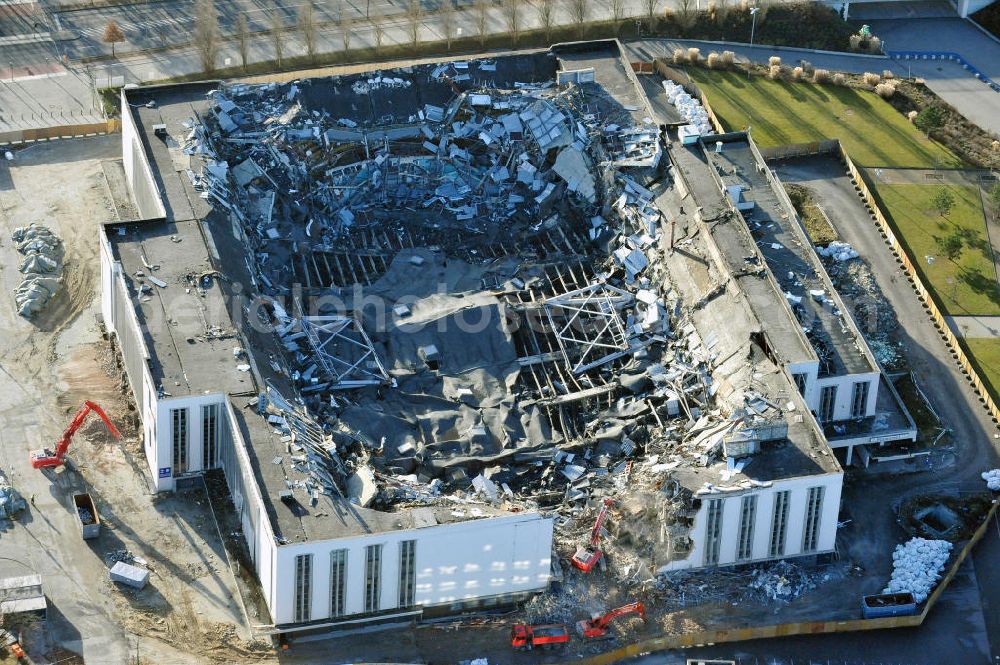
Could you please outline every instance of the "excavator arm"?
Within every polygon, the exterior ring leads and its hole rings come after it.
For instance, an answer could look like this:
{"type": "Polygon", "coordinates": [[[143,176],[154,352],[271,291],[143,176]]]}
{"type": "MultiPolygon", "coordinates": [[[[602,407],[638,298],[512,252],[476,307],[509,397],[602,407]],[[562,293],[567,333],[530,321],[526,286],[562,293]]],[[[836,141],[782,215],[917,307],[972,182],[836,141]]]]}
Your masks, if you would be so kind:
{"type": "Polygon", "coordinates": [[[31,451],[31,463],[34,468],[38,469],[47,467],[58,466],[64,463],[66,454],[73,437],[92,411],[97,413],[113,436],[120,439],[121,435],[102,408],[94,402],[86,400],[63,433],[56,447],[55,452],[45,449],[31,451]]]}
{"type": "Polygon", "coordinates": [[[600,542],[602,529],[610,508],[613,503],[613,499],[606,498],[596,520],[592,530],[591,541],[591,545],[596,548],[600,542]]]}
{"type": "Polygon", "coordinates": [[[639,602],[635,602],[614,609],[603,615],[596,616],[588,620],[583,620],[577,623],[577,627],[578,633],[585,638],[603,638],[608,636],[609,626],[612,621],[621,616],[636,613],[641,617],[643,621],[646,621],[646,611],[643,603],[639,602]]]}

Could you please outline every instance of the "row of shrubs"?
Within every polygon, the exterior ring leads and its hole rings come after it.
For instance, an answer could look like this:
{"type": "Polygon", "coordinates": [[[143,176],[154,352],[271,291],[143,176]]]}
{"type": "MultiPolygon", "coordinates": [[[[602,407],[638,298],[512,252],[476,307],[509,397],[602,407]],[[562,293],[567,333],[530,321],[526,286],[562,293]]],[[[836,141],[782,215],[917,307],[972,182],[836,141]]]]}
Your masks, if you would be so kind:
{"type": "MultiPolygon", "coordinates": [[[[831,75],[829,70],[811,67],[808,62],[803,61],[803,65],[790,68],[783,66],[780,56],[771,56],[768,61],[768,78],[775,80],[789,79],[793,81],[810,81],[817,84],[831,84],[841,86],[849,85],[850,81],[845,74],[838,72],[831,75]]],[[[711,52],[703,61],[700,49],[695,46],[686,49],[676,48],[673,53],[673,63],[677,65],[689,64],[694,65],[703,64],[711,70],[727,70],[735,67],[735,55],[733,51],[711,52]]],[[[862,76],[863,83],[882,97],[888,99],[896,93],[895,76],[891,70],[884,70],[882,74],[867,72],[862,76]]]]}

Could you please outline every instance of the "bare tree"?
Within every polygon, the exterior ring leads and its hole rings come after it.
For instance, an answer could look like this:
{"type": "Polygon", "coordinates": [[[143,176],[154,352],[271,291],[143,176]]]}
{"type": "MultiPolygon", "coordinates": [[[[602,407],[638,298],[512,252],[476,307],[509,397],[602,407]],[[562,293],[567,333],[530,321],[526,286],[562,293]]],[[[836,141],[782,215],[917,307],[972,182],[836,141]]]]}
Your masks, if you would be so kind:
{"type": "Polygon", "coordinates": [[[416,47],[419,41],[419,35],[421,24],[423,17],[423,10],[420,0],[410,0],[406,14],[407,23],[410,40],[413,47],[416,47]]]}
{"type": "Polygon", "coordinates": [[[696,0],[677,0],[677,20],[680,27],[685,30],[692,27],[697,18],[695,6],[696,0]]]}
{"type": "Polygon", "coordinates": [[[613,22],[617,28],[624,17],[624,0],[610,0],[609,4],[613,22]]]}
{"type": "Polygon", "coordinates": [[[520,13],[522,0],[504,0],[503,7],[503,13],[508,31],[511,36],[513,44],[516,47],[519,37],[521,15],[520,13]]]}
{"type": "Polygon", "coordinates": [[[318,38],[318,29],[315,18],[314,6],[312,0],[306,0],[300,7],[297,16],[297,22],[310,62],[315,60],[316,49],[318,38]]]}
{"type": "Polygon", "coordinates": [[[659,0],[643,0],[643,5],[646,10],[648,19],[648,27],[651,32],[655,31],[657,18],[656,14],[659,0]]]}
{"type": "Polygon", "coordinates": [[[110,43],[112,47],[112,56],[115,57],[115,44],[121,42],[125,42],[125,35],[115,20],[111,20],[106,24],[102,39],[103,43],[110,43]]]}
{"type": "Polygon", "coordinates": [[[284,27],[282,17],[278,6],[275,3],[271,8],[269,13],[270,25],[270,31],[276,59],[279,69],[282,65],[283,55],[283,37],[282,32],[284,27]]]}
{"type": "Polygon", "coordinates": [[[586,31],[586,23],[589,12],[589,0],[571,0],[570,4],[571,16],[577,26],[579,35],[582,39],[586,31]]]}
{"type": "Polygon", "coordinates": [[[197,50],[203,71],[207,73],[214,71],[219,48],[219,31],[218,14],[215,7],[214,0],[197,0],[195,7],[195,14],[194,31],[192,35],[192,42],[197,50]]]}
{"type": "Polygon", "coordinates": [[[489,12],[491,5],[489,0],[477,0],[474,8],[476,25],[480,41],[481,46],[485,46],[488,24],[489,12]]]}
{"type": "Polygon", "coordinates": [[[249,54],[249,43],[250,35],[248,21],[246,15],[241,13],[238,17],[236,27],[238,45],[243,69],[246,70],[249,54]]]}
{"type": "Polygon", "coordinates": [[[373,32],[373,37],[375,44],[376,53],[381,53],[385,34],[384,17],[380,16],[376,16],[371,19],[373,32]]]}
{"type": "Polygon", "coordinates": [[[353,30],[353,16],[349,7],[347,10],[342,8],[340,14],[339,21],[339,25],[342,37],[343,49],[346,52],[350,50],[351,39],[353,30]]]}
{"type": "Polygon", "coordinates": [[[715,0],[716,4],[715,17],[716,23],[723,24],[729,16],[730,8],[728,0],[715,0]]]}
{"type": "Polygon", "coordinates": [[[555,0],[536,0],[535,8],[538,14],[539,22],[544,30],[547,42],[551,40],[551,34],[555,18],[555,0]]]}
{"type": "Polygon", "coordinates": [[[439,10],[441,26],[443,35],[446,42],[446,49],[450,51],[456,28],[456,14],[453,0],[443,0],[439,10]]]}

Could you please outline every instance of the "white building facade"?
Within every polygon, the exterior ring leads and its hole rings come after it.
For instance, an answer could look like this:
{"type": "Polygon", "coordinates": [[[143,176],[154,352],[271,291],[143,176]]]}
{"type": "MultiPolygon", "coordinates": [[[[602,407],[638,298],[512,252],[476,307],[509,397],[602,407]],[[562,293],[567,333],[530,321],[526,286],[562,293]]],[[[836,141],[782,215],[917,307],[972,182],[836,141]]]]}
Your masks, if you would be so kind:
{"type": "Polygon", "coordinates": [[[693,547],[686,558],[672,561],[663,567],[663,571],[754,563],[797,556],[818,555],[832,552],[835,548],[843,476],[841,472],[773,481],[768,487],[741,491],[702,493],[697,495],[701,503],[689,535],[693,547]]]}

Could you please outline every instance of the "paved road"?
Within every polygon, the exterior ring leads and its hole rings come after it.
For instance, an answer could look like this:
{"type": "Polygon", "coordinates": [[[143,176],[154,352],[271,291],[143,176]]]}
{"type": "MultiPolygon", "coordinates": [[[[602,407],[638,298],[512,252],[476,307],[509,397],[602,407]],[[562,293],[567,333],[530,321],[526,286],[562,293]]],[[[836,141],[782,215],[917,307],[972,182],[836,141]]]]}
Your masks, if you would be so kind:
{"type": "MultiPolygon", "coordinates": [[[[100,40],[108,20],[116,20],[126,34],[127,42],[118,46],[118,52],[122,54],[188,42],[193,28],[195,0],[155,0],[144,4],[63,11],[53,5],[52,14],[64,28],[80,37],[63,45],[72,57],[93,57],[108,53],[109,47],[100,40]]],[[[410,0],[333,0],[315,3],[315,19],[320,25],[338,22],[343,11],[356,22],[378,17],[399,19],[409,10],[410,0]]],[[[271,30],[273,3],[269,0],[215,0],[222,34],[235,34],[237,20],[241,14],[246,16],[251,31],[271,30]]],[[[283,25],[289,28],[296,26],[297,14],[305,0],[288,0],[280,3],[280,14],[283,25]]],[[[593,2],[589,4],[592,19],[610,17],[610,10],[606,2],[593,2]]],[[[624,9],[627,16],[643,16],[646,12],[640,0],[625,0],[624,9]]],[[[522,13],[525,26],[538,25],[534,9],[525,4],[522,13]]],[[[424,13],[431,14],[439,9],[442,0],[420,0],[424,13]]],[[[557,3],[562,23],[571,23],[568,3],[557,3]]],[[[455,6],[461,10],[472,7],[475,0],[455,0],[455,6]]],[[[493,0],[494,11],[499,15],[501,0],[493,0]]],[[[677,4],[677,0],[660,0],[659,5],[677,4]]]]}
{"type": "Polygon", "coordinates": [[[951,316],[945,317],[949,327],[955,335],[967,338],[1000,338],[1000,316],[971,316],[951,316]]]}

